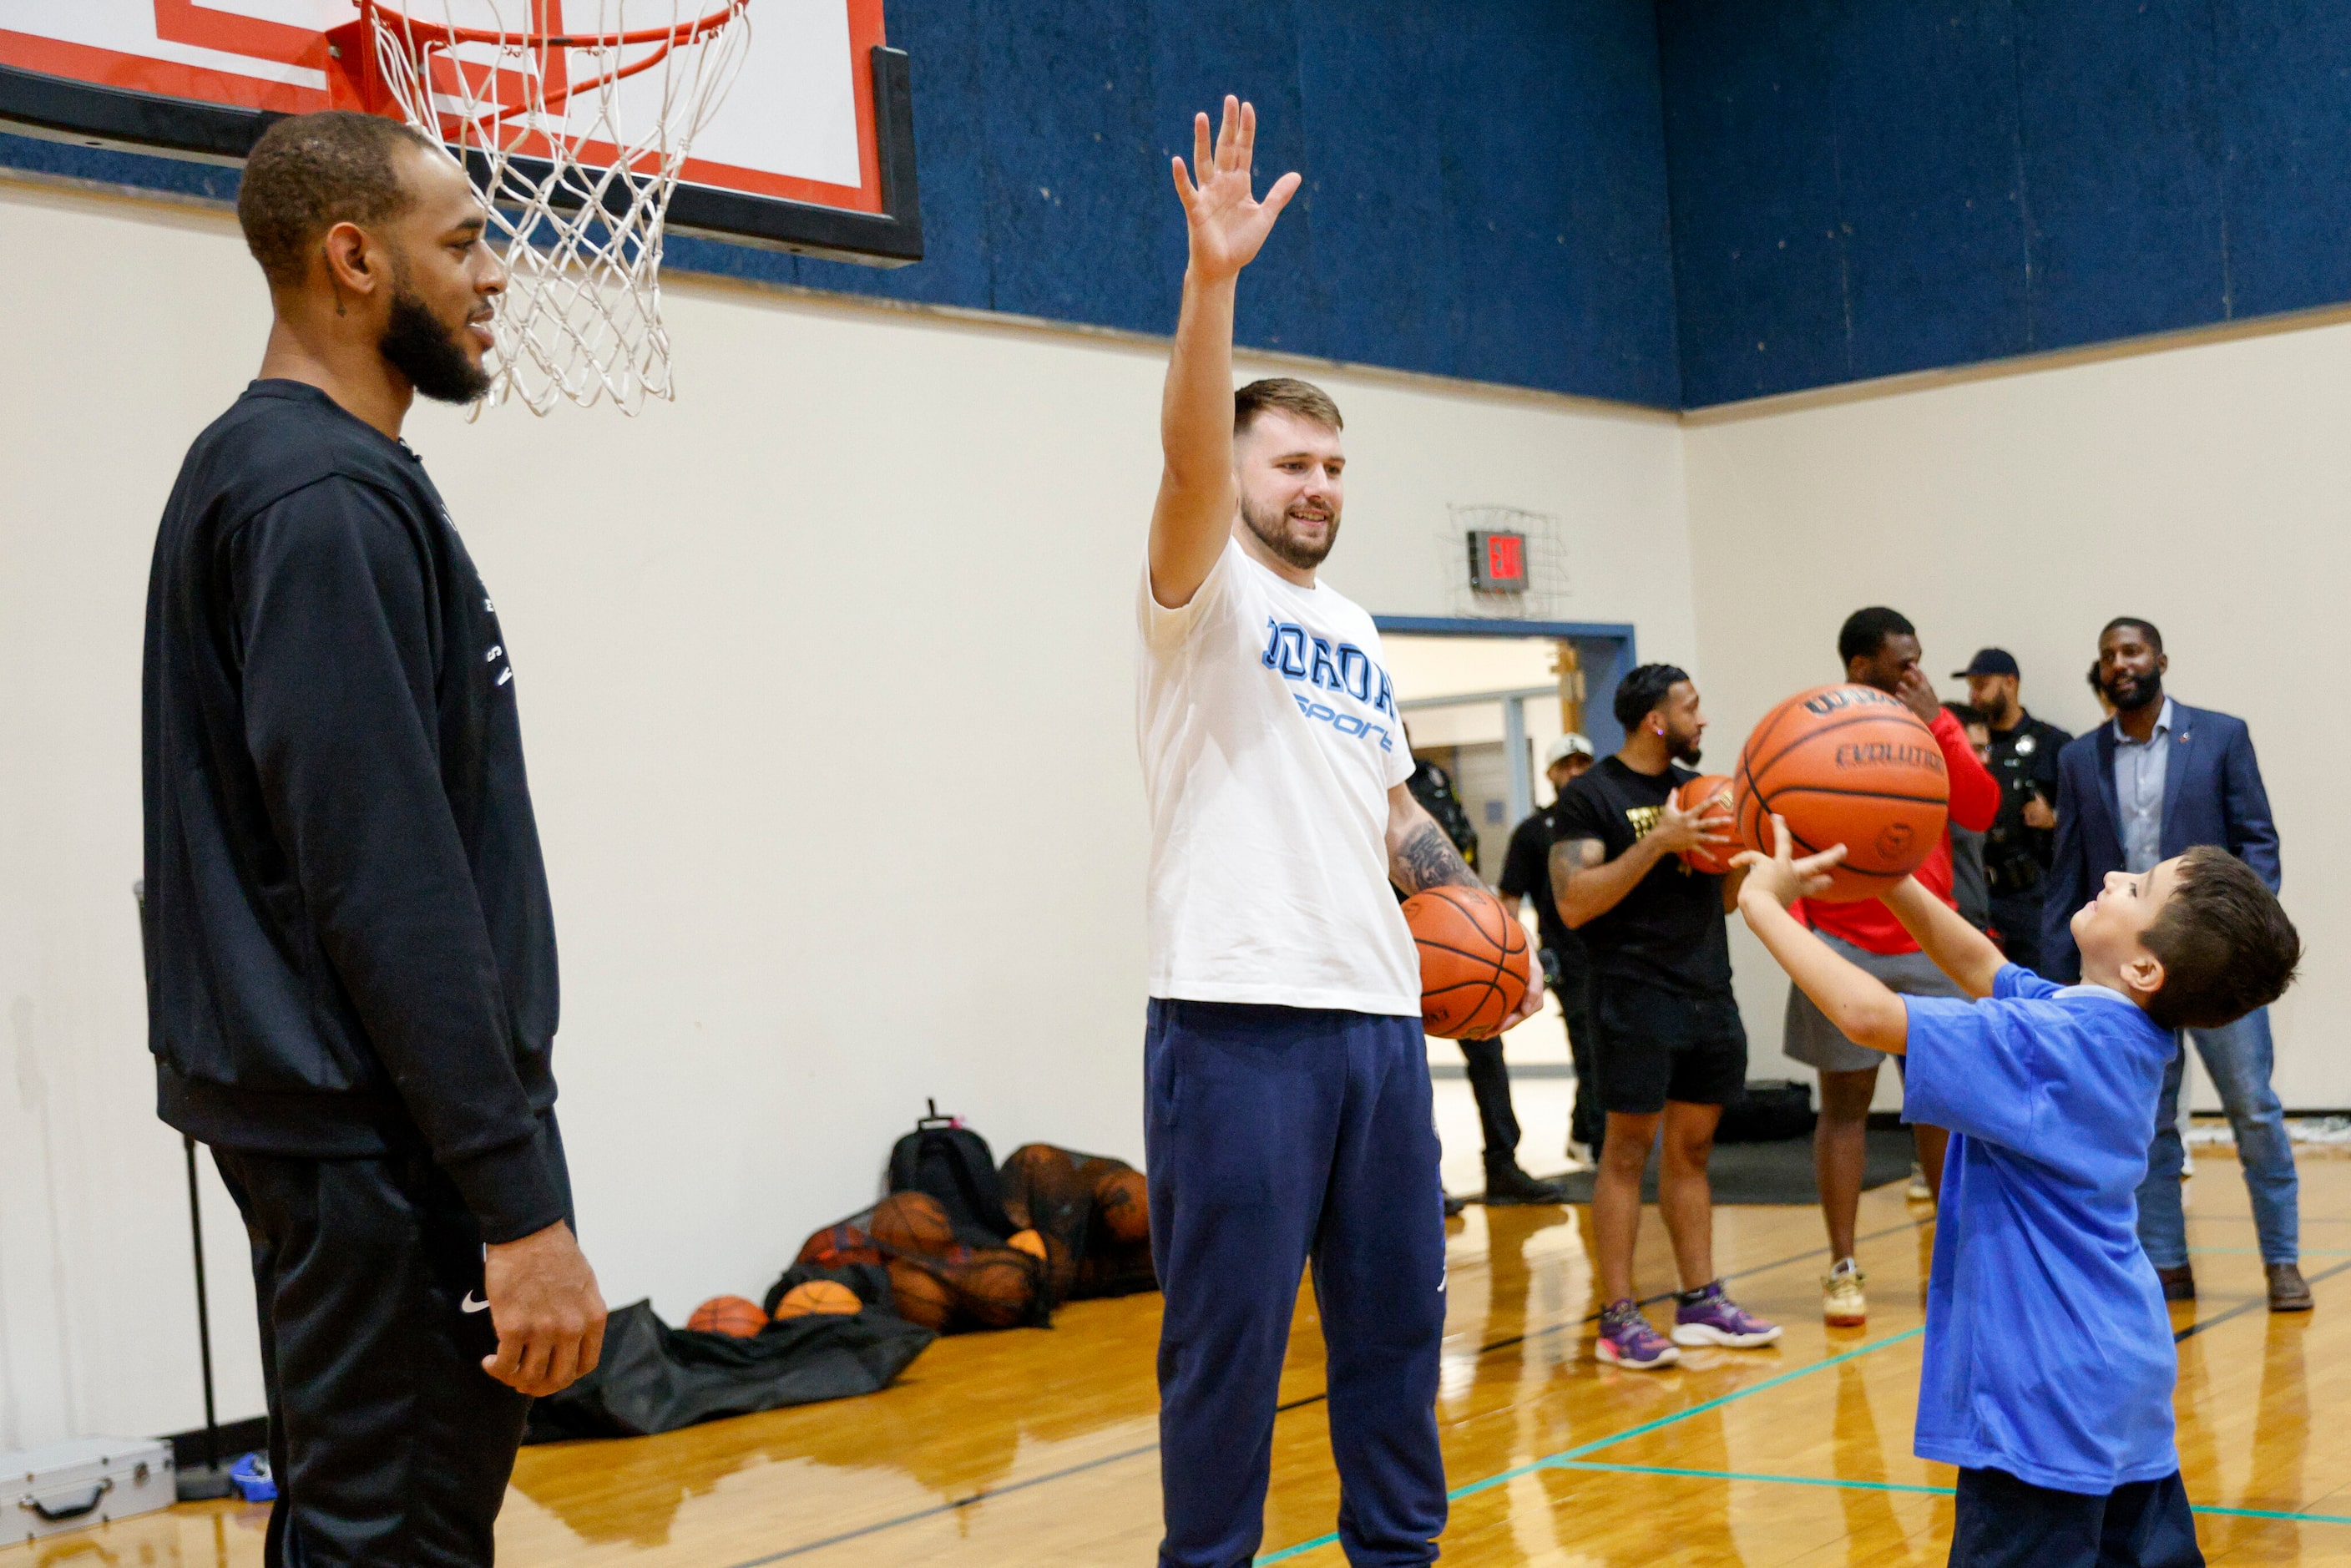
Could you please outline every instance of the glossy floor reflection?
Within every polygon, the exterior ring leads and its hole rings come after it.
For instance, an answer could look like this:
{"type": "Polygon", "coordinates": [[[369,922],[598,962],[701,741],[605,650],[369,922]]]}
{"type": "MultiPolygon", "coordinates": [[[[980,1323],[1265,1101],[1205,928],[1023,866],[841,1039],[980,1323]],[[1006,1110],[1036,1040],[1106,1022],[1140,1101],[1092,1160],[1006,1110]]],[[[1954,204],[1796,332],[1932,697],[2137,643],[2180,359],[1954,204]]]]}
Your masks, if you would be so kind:
{"type": "MultiPolygon", "coordinates": [[[[1949,1535],[1951,1472],[1909,1456],[1931,1215],[1889,1187],[1865,1197],[1862,1253],[1874,1315],[1865,1331],[1826,1331],[1819,1322],[1820,1225],[1812,1209],[1733,1208],[1718,1216],[1718,1258],[1746,1305],[1789,1325],[1783,1343],[1762,1352],[1699,1352],[1665,1374],[1618,1373],[1592,1362],[1588,1215],[1561,1208],[1472,1211],[1455,1228],[1440,1413],[1456,1504],[1443,1545],[1448,1564],[1940,1564],[1949,1535]]],[[[944,1341],[880,1396],[725,1422],[653,1439],[538,1448],[524,1454],[499,1533],[502,1564],[1148,1564],[1158,1532],[1153,1360],[1158,1301],[1148,1297],[1069,1308],[1055,1328],[944,1341]]],[[[2202,1301],[2179,1310],[2181,1452],[2207,1556],[2222,1563],[2351,1563],[2351,1423],[2326,1417],[2351,1406],[2351,1157],[2304,1154],[2304,1256],[2319,1310],[2303,1318],[2268,1315],[2241,1184],[2227,1155],[2200,1150],[2189,1202],[2202,1301]]],[[[1336,1483],[1328,1454],[1318,1327],[1311,1295],[1302,1294],[1279,1417],[1264,1554],[1305,1568],[1335,1568],[1336,1483]]],[[[69,1563],[247,1568],[261,1562],[261,1509],[194,1506],[0,1553],[0,1568],[69,1563]]],[[[1639,1278],[1654,1292],[1671,1285],[1661,1228],[1649,1217],[1639,1278]]]]}

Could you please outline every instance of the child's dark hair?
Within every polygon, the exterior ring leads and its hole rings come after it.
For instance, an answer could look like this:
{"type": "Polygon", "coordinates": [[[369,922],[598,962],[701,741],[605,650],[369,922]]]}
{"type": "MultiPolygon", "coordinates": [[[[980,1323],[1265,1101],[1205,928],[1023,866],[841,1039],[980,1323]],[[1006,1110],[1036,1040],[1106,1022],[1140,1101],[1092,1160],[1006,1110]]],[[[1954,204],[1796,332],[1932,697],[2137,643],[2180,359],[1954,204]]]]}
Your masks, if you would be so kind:
{"type": "Polygon", "coordinates": [[[2164,965],[2164,982],[2145,1006],[2149,1019],[2165,1029],[2222,1027],[2275,1000],[2292,982],[2303,951],[2298,933],[2274,894],[2248,865],[2220,848],[2207,845],[2188,850],[2180,858],[2177,883],[2162,913],[2141,937],[2142,945],[2164,965]]]}
{"type": "Polygon", "coordinates": [[[1620,727],[1629,734],[1639,727],[1649,713],[1664,704],[1672,686],[1690,679],[1687,673],[1677,665],[1652,664],[1636,667],[1622,679],[1614,695],[1613,713],[1620,727]]]}

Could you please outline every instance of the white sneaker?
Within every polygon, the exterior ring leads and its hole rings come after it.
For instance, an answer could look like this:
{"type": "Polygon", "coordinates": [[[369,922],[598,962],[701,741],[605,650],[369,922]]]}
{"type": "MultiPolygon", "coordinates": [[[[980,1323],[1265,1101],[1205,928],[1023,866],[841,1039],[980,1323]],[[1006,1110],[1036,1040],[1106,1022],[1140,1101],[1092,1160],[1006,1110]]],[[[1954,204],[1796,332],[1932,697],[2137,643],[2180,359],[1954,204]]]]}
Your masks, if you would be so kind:
{"type": "Polygon", "coordinates": [[[1566,1145],[1565,1155],[1570,1166],[1576,1169],[1590,1169],[1594,1167],[1596,1163],[1593,1154],[1589,1145],[1571,1140],[1566,1145]]]}
{"type": "Polygon", "coordinates": [[[1849,1328],[1865,1326],[1867,1311],[1863,1284],[1865,1278],[1858,1270],[1855,1260],[1848,1258],[1839,1260],[1823,1281],[1824,1321],[1830,1326],[1849,1328]]]}
{"type": "Polygon", "coordinates": [[[1928,1185],[1920,1163],[1914,1161],[1911,1166],[1907,1196],[1909,1200],[1915,1202],[1930,1202],[1935,1200],[1937,1196],[1933,1189],[1928,1185]]]}

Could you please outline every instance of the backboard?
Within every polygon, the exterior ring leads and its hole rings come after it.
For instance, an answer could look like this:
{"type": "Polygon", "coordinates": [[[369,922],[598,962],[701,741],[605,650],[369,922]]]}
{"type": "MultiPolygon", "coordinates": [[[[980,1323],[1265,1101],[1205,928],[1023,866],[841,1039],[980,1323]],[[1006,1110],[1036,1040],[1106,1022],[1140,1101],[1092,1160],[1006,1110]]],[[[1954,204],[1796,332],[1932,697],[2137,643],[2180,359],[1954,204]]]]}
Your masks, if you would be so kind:
{"type": "MultiPolygon", "coordinates": [[[[922,241],[914,169],[909,66],[904,53],[885,47],[882,0],[756,0],[747,13],[752,37],[739,73],[714,120],[697,135],[667,214],[669,232],[892,267],[921,259],[922,241]]],[[[357,21],[355,0],[0,0],[0,128],[63,141],[235,163],[274,117],[337,106],[330,84],[329,31],[357,21]]],[[[569,0],[583,16],[596,12],[595,0],[569,0]]]]}

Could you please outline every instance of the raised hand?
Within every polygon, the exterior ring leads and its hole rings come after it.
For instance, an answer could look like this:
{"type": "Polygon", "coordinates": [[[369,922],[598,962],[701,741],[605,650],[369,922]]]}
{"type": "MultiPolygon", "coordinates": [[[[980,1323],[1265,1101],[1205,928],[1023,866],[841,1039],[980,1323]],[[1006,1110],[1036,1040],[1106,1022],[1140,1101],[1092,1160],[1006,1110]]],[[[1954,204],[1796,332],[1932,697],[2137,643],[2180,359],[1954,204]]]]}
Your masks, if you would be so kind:
{"type": "Polygon", "coordinates": [[[1737,843],[1729,815],[1719,798],[1702,803],[1697,810],[1682,810],[1675,796],[1669,794],[1661,804],[1659,817],[1647,836],[1655,840],[1660,856],[1699,848],[1716,849],[1737,843]]]}
{"type": "Polygon", "coordinates": [[[1196,115],[1194,163],[1190,172],[1180,156],[1172,160],[1173,178],[1188,223],[1190,267],[1203,281],[1229,279],[1254,259],[1280,214],[1301,183],[1297,172],[1284,173],[1259,202],[1251,191],[1251,165],[1256,123],[1253,107],[1228,94],[1224,99],[1222,120],[1212,147],[1207,114],[1196,115]]]}
{"type": "Polygon", "coordinates": [[[1846,849],[1842,842],[1823,852],[1798,860],[1792,857],[1793,839],[1782,817],[1775,813],[1771,818],[1775,849],[1771,856],[1749,850],[1732,858],[1731,865],[1749,871],[1741,891],[1742,901],[1750,894],[1763,895],[1783,908],[1801,897],[1817,897],[1832,886],[1831,869],[1845,858],[1846,849]]]}

